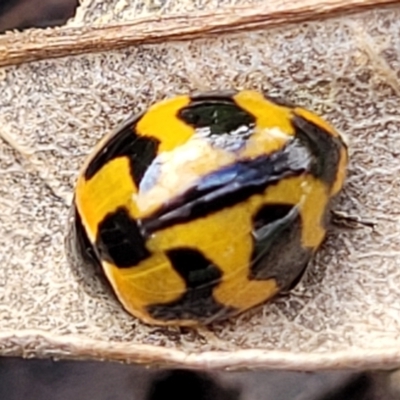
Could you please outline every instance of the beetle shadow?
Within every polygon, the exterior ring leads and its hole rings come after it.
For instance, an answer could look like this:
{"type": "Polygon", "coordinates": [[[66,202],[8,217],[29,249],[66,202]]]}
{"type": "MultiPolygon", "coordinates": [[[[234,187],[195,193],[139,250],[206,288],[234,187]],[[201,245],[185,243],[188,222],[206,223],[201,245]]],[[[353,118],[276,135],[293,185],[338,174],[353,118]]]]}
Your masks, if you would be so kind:
{"type": "Polygon", "coordinates": [[[65,239],[65,252],[67,263],[70,268],[75,279],[84,292],[92,298],[105,298],[110,299],[117,304],[119,304],[118,300],[106,276],[100,263],[97,258],[92,246],[84,230],[80,219],[75,207],[71,207],[67,221],[67,231],[65,239]]]}

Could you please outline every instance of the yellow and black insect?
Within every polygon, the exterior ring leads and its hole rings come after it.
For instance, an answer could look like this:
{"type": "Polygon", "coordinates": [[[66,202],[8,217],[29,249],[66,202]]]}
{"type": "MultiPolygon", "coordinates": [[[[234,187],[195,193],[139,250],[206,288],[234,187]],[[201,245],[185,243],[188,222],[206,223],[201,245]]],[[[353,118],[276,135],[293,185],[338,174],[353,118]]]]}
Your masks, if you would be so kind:
{"type": "Polygon", "coordinates": [[[342,187],[348,159],[346,142],[336,131],[321,118],[302,108],[281,104],[255,91],[228,91],[179,96],[153,105],[145,112],[130,119],[114,133],[106,137],[87,161],[78,179],[74,199],[74,216],[70,239],[79,262],[86,263],[90,253],[92,264],[100,265],[118,298],[126,310],[147,323],[162,325],[183,325],[206,324],[232,316],[268,300],[282,290],[290,290],[298,282],[311,258],[324,239],[332,201],[342,187]]]}

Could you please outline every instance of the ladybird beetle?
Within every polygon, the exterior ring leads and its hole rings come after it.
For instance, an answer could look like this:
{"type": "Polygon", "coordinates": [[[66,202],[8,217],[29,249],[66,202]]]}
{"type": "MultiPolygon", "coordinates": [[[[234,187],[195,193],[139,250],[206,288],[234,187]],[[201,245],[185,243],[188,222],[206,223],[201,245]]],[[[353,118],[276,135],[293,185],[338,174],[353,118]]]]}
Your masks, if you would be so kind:
{"type": "Polygon", "coordinates": [[[149,324],[186,326],[198,324],[206,324],[228,318],[262,303],[284,290],[292,289],[300,279],[313,255],[324,240],[332,202],[343,186],[348,159],[347,144],[343,137],[321,118],[305,109],[276,101],[259,92],[234,90],[179,96],[156,103],[142,113],[131,118],[113,133],[104,138],[86,162],[76,183],[69,236],[75,260],[89,267],[100,266],[118,299],[129,313],[149,324]]]}

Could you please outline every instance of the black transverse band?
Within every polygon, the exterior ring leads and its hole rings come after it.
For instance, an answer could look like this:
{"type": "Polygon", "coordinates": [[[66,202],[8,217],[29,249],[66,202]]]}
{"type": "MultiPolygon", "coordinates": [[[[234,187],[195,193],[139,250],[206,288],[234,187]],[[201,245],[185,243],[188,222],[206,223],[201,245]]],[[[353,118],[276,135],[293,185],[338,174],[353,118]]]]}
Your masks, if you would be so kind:
{"type": "Polygon", "coordinates": [[[309,170],[312,158],[308,150],[294,138],[284,149],[269,155],[264,155],[252,160],[243,160],[202,177],[195,186],[163,206],[151,216],[141,221],[142,232],[146,236],[175,224],[197,219],[244,201],[251,196],[263,192],[267,186],[275,184],[285,177],[298,175],[309,170]]]}

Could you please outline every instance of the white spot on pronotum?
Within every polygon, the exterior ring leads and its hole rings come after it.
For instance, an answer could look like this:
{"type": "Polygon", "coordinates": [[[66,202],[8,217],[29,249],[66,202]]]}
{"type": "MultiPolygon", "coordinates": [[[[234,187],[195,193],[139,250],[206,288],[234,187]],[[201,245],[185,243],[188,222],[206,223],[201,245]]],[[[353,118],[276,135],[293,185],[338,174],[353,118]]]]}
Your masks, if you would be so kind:
{"type": "Polygon", "coordinates": [[[288,134],[284,132],[280,129],[276,127],[272,128],[265,129],[263,133],[267,136],[282,139],[286,139],[288,138],[288,134]]]}

